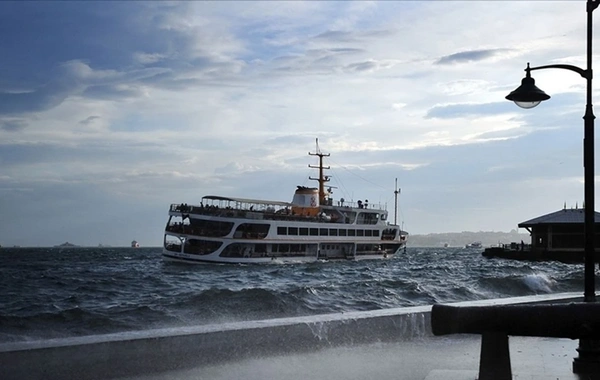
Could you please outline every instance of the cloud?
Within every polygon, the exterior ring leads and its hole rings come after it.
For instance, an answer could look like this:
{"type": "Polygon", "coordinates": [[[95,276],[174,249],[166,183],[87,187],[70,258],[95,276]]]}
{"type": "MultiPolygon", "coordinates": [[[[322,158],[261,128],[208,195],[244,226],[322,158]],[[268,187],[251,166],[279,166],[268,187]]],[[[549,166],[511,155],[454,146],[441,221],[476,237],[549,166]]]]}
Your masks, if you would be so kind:
{"type": "Polygon", "coordinates": [[[219,34],[219,50],[208,48],[210,39],[220,31],[212,26],[185,22],[192,19],[188,10],[194,6],[184,3],[114,3],[107,7],[97,3],[83,4],[79,3],[31,4],[18,5],[6,2],[0,5],[0,23],[11,37],[0,40],[0,49],[10,49],[11,53],[2,57],[3,70],[0,74],[0,115],[18,115],[49,110],[60,105],[69,97],[78,96],[107,100],[141,97],[148,93],[142,88],[149,85],[162,88],[178,88],[194,86],[201,81],[217,81],[240,72],[244,64],[227,56],[240,48],[235,42],[227,41],[219,34]],[[16,20],[35,19],[37,22],[16,22],[16,20]],[[77,21],[63,22],[64,18],[77,21]],[[41,34],[45,35],[43,39],[37,37],[41,34]],[[19,81],[14,78],[28,78],[19,81]]]}
{"type": "Polygon", "coordinates": [[[89,125],[89,124],[93,123],[93,121],[101,118],[101,117],[96,115],[92,115],[83,120],[79,121],[79,124],[85,125],[89,125]]]}
{"type": "Polygon", "coordinates": [[[10,119],[6,120],[0,120],[0,129],[10,132],[14,132],[19,131],[23,129],[28,125],[27,121],[19,119],[10,119]]]}
{"type": "Polygon", "coordinates": [[[580,38],[585,28],[572,6],[556,2],[470,2],[287,2],[250,2],[0,2],[0,52],[0,158],[2,165],[0,208],[6,217],[0,228],[0,244],[57,244],[71,239],[64,231],[97,246],[98,236],[127,235],[125,239],[161,244],[167,204],[197,202],[206,193],[264,199],[290,200],[296,185],[313,185],[315,156],[307,156],[317,138],[331,165],[332,181],[340,185],[334,196],[384,201],[393,196],[394,178],[398,178],[403,189],[401,201],[409,232],[478,228],[485,223],[497,229],[521,219],[514,210],[536,214],[533,204],[540,208],[559,198],[579,197],[582,186],[561,180],[580,176],[583,97],[572,85],[572,75],[536,73],[536,80],[553,98],[533,110],[523,111],[503,98],[520,83],[526,61],[542,64],[564,56],[577,65],[583,55],[580,38]],[[72,216],[74,208],[96,216],[93,228],[80,226],[72,216]],[[518,28],[506,21],[531,19],[531,35],[524,41],[518,28]],[[502,210],[487,220],[473,210],[475,204],[502,210]],[[557,183],[540,194],[535,185],[557,183]],[[518,202],[534,193],[535,199],[518,202]]]}
{"type": "Polygon", "coordinates": [[[62,103],[73,90],[74,88],[72,85],[58,81],[43,86],[35,90],[28,92],[11,93],[9,92],[0,92],[0,115],[17,115],[30,112],[38,112],[47,110],[55,107],[62,103]]]}
{"type": "Polygon", "coordinates": [[[425,118],[439,118],[446,119],[467,117],[487,115],[497,115],[506,113],[515,112],[515,105],[507,101],[502,102],[485,103],[477,104],[478,103],[470,104],[455,104],[435,106],[429,109],[426,114],[425,118]]]}
{"type": "Polygon", "coordinates": [[[325,32],[321,33],[314,37],[315,40],[322,40],[340,42],[349,42],[356,41],[356,37],[355,33],[348,31],[330,30],[325,32]]]}
{"type": "Polygon", "coordinates": [[[476,50],[464,51],[441,57],[434,64],[441,65],[445,65],[463,63],[467,63],[485,60],[511,51],[511,49],[496,48],[498,49],[484,49],[476,50]]]}
{"type": "Polygon", "coordinates": [[[351,71],[363,72],[366,71],[372,71],[378,67],[377,63],[373,61],[368,61],[366,62],[354,63],[347,66],[347,69],[351,71]]]}

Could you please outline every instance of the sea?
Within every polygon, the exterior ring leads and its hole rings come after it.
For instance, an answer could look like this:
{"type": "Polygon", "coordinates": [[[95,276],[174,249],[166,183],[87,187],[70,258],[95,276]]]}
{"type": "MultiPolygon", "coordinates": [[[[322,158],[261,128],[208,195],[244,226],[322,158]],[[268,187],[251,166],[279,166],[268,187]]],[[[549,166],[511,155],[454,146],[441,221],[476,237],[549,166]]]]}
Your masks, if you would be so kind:
{"type": "Polygon", "coordinates": [[[405,252],[386,260],[318,262],[306,264],[267,264],[241,265],[219,264],[193,265],[162,262],[161,248],[0,248],[0,343],[40,340],[141,330],[355,311],[361,311],[463,301],[566,292],[583,292],[583,265],[552,262],[531,262],[484,258],[480,250],[461,248],[426,248],[408,247],[405,252]]]}

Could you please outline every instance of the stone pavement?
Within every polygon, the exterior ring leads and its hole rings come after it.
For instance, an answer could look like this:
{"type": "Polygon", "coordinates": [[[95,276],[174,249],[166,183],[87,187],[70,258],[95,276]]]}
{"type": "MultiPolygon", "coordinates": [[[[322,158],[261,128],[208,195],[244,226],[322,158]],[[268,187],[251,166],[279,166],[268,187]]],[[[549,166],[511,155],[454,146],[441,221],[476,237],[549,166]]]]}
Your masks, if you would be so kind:
{"type": "MultiPolygon", "coordinates": [[[[379,343],[349,347],[331,348],[309,353],[254,358],[191,369],[127,378],[127,380],[164,380],[168,379],[189,380],[195,379],[210,380],[231,380],[235,379],[254,380],[304,380],[309,379],[344,380],[363,380],[367,379],[390,380],[473,380],[477,378],[479,359],[480,337],[472,334],[448,337],[430,337],[395,343],[379,343]]],[[[577,356],[576,349],[579,341],[566,339],[519,337],[510,337],[511,360],[514,380],[540,380],[544,379],[579,380],[587,379],[573,374],[571,370],[573,358],[577,356]]]]}

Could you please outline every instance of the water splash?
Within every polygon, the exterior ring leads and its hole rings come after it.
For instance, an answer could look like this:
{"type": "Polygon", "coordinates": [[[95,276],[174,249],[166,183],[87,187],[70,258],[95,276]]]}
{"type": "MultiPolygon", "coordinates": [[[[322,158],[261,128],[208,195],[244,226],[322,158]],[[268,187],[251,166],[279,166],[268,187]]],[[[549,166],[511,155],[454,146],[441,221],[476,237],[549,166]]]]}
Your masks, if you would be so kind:
{"type": "Polygon", "coordinates": [[[554,287],[557,282],[551,278],[547,275],[542,273],[532,274],[528,275],[523,278],[523,283],[530,289],[536,292],[552,293],[554,287]]]}

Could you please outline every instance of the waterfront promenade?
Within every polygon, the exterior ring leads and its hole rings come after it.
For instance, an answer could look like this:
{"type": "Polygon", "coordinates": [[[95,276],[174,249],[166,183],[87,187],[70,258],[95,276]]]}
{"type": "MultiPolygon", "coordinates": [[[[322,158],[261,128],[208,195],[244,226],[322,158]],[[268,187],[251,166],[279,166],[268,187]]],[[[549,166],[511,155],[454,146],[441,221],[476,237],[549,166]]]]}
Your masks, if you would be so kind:
{"type": "MultiPolygon", "coordinates": [[[[433,336],[430,327],[430,306],[414,307],[255,321],[204,326],[143,331],[32,342],[0,344],[0,376],[3,380],[20,379],[121,379],[134,380],[191,379],[214,380],[236,379],[253,380],[348,379],[473,380],[477,377],[480,347],[480,335],[433,336]]],[[[510,350],[514,379],[588,379],[572,374],[571,368],[578,344],[576,340],[548,338],[510,337],[510,350]]],[[[557,294],[455,303],[464,306],[567,302],[580,300],[579,294],[557,294]]]]}
{"type": "MultiPolygon", "coordinates": [[[[478,371],[480,340],[477,336],[460,336],[458,337],[438,337],[421,339],[395,344],[375,344],[333,348],[311,353],[265,357],[212,365],[191,369],[148,375],[131,377],[126,380],[165,380],[169,379],[188,380],[198,379],[207,380],[230,380],[234,379],[255,380],[297,380],[316,379],[339,380],[363,380],[367,379],[390,380],[476,380],[478,371]]],[[[511,357],[514,380],[563,380],[586,379],[572,374],[571,370],[572,360],[576,353],[577,341],[564,339],[526,338],[516,337],[511,339],[511,357]]]]}

